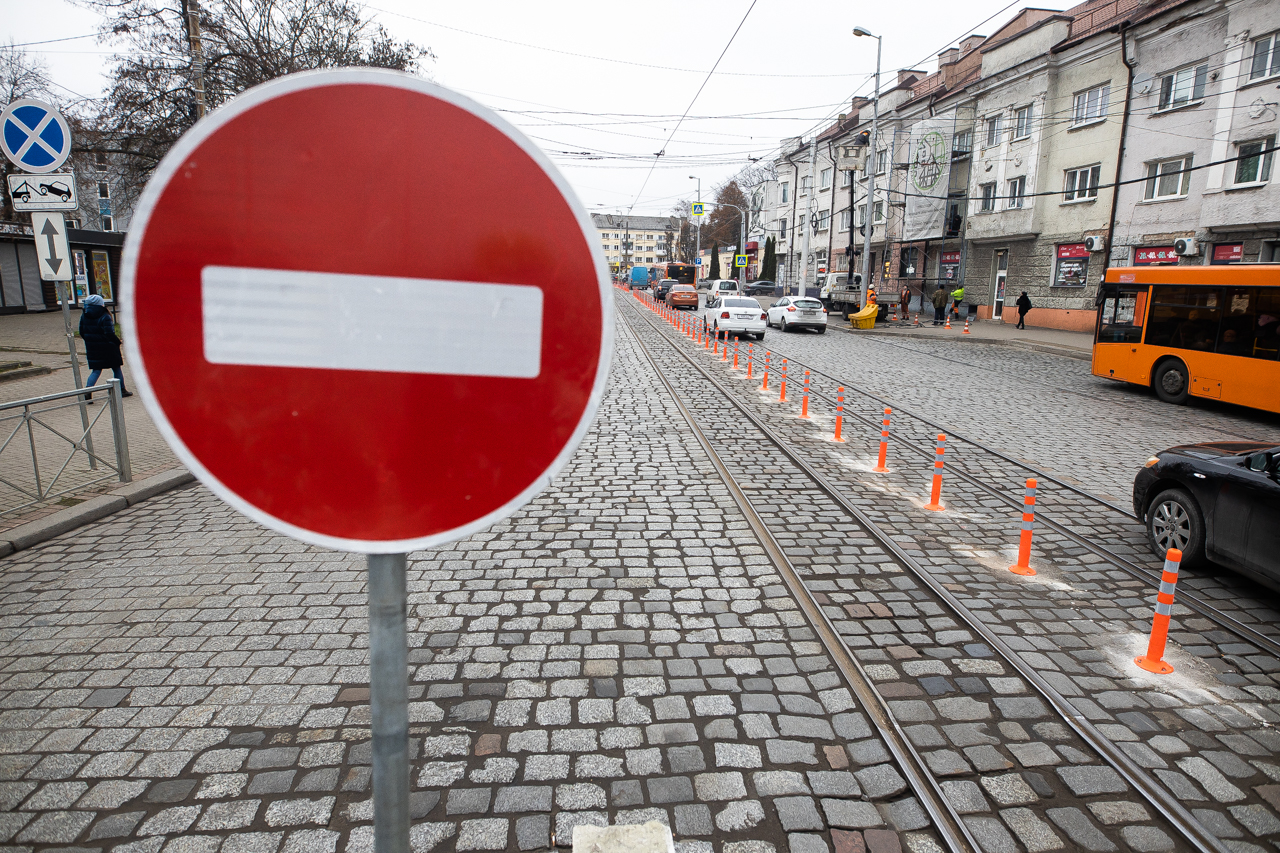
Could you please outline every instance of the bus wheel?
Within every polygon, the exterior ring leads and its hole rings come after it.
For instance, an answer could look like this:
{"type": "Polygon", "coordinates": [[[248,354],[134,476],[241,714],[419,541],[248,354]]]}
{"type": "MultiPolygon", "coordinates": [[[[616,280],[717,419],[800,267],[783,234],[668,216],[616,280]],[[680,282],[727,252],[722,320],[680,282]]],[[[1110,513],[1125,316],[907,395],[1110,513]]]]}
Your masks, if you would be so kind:
{"type": "Polygon", "coordinates": [[[1186,365],[1180,359],[1169,359],[1159,365],[1155,373],[1153,385],[1158,398],[1164,402],[1181,405],[1185,403],[1188,397],[1189,387],[1189,377],[1186,365]]]}

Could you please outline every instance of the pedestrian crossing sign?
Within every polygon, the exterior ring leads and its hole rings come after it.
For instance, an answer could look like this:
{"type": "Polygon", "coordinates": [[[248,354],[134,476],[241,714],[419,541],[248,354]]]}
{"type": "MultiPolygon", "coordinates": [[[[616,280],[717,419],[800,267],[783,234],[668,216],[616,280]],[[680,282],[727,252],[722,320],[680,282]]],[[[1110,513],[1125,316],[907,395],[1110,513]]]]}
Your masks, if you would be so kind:
{"type": "Polygon", "coordinates": [[[744,254],[736,254],[734,257],[734,268],[745,268],[748,264],[748,256],[744,254]]]}
{"type": "Polygon", "coordinates": [[[691,204],[693,216],[701,216],[705,215],[704,207],[704,203],[699,202],[695,202],[691,204]]]}

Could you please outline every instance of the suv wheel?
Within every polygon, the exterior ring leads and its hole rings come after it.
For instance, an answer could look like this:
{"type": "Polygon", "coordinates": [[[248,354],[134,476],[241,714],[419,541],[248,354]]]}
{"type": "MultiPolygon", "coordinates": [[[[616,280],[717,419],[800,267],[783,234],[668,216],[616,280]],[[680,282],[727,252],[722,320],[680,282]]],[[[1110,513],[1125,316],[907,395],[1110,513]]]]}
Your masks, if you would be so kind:
{"type": "Polygon", "coordinates": [[[1153,386],[1158,398],[1165,402],[1180,405],[1185,403],[1189,394],[1189,374],[1186,366],[1181,360],[1175,358],[1164,361],[1157,369],[1153,381],[1153,386]]]}
{"type": "Polygon", "coordinates": [[[1155,497],[1147,510],[1147,530],[1150,547],[1156,556],[1164,559],[1169,548],[1178,548],[1183,554],[1182,565],[1193,566],[1203,562],[1205,553],[1204,521],[1199,508],[1193,497],[1183,489],[1173,488],[1162,492],[1155,497]]]}

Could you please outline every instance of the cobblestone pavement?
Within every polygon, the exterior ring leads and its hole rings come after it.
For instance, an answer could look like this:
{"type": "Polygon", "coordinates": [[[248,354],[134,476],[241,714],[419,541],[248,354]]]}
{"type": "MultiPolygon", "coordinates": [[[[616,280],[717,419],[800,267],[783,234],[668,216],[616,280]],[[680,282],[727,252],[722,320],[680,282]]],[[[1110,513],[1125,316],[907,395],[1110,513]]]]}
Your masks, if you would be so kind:
{"type": "MultiPolygon", "coordinates": [[[[0,315],[0,360],[24,360],[52,368],[51,374],[0,383],[0,403],[71,390],[74,386],[61,312],[47,312],[38,314],[0,315]]],[[[118,477],[92,484],[103,472],[91,470],[83,454],[78,454],[59,478],[59,490],[70,488],[66,496],[17,510],[31,499],[0,481],[0,531],[49,515],[66,505],[119,486],[118,477]]],[[[178,466],[178,461],[160,435],[138,395],[123,401],[134,479],[141,479],[178,466]]],[[[33,491],[35,484],[29,446],[24,432],[0,454],[0,478],[33,491]]],[[[42,476],[46,483],[66,459],[71,446],[38,426],[35,431],[42,476]]],[[[92,433],[97,454],[114,462],[112,427],[106,405],[89,406],[89,418],[98,417],[92,433]]],[[[41,417],[52,428],[75,439],[82,432],[78,406],[70,406],[41,417]]],[[[125,387],[134,388],[132,371],[125,365],[125,387]]],[[[87,377],[88,367],[81,354],[81,377],[87,377]]],[[[0,444],[7,437],[12,424],[0,434],[0,444]]],[[[72,311],[73,326],[78,323],[79,311],[72,311]]]]}
{"type": "MultiPolygon", "coordinates": [[[[630,344],[622,342],[601,419],[556,485],[514,518],[449,549],[410,555],[414,849],[544,850],[552,831],[564,842],[575,824],[656,820],[671,824],[683,853],[808,853],[939,849],[911,795],[885,782],[895,772],[706,458],[683,443],[650,442],[652,434],[681,434],[678,415],[630,344]]],[[[4,559],[0,672],[0,842],[18,850],[87,849],[150,852],[371,850],[365,598],[361,558],[315,550],[259,529],[198,487],[146,502],[95,526],[4,559]]]]}
{"type": "MultiPolygon", "coordinates": [[[[1204,825],[1235,849],[1250,849],[1255,840],[1273,840],[1280,824],[1274,817],[1277,746],[1270,732],[1276,717],[1274,673],[1280,662],[1206,621],[1175,610],[1174,646],[1169,657],[1180,668],[1178,676],[1160,681],[1132,667],[1150,623],[1152,588],[1110,570],[1082,549],[1045,536],[1032,559],[1042,573],[1030,582],[1007,573],[1013,549],[973,544],[975,530],[1006,528],[1005,542],[1016,542],[1016,517],[984,495],[946,481],[952,512],[943,517],[920,509],[927,482],[924,473],[869,478],[871,445],[854,435],[844,448],[830,441],[831,418],[799,421],[795,403],[778,405],[776,392],[763,396],[737,381],[738,397],[805,453],[826,476],[838,481],[860,507],[961,598],[963,602],[1142,767],[1148,768],[1204,825]],[[1254,814],[1268,816],[1256,833],[1243,829],[1254,814]]],[[[827,595],[847,641],[899,695],[918,697],[898,703],[901,714],[923,723],[907,729],[920,748],[965,746],[943,738],[932,721],[953,719],[934,700],[967,705],[977,720],[1000,721],[989,742],[971,741],[989,747],[985,759],[948,755],[947,772],[996,771],[1020,765],[1035,773],[1052,766],[1064,782],[1072,764],[1087,764],[1088,755],[1066,741],[1056,723],[1008,719],[1008,694],[948,662],[914,660],[923,651],[947,659],[931,646],[958,645],[970,636],[961,629],[945,643],[936,636],[957,626],[930,624],[903,604],[895,619],[870,620],[863,611],[874,594],[841,564],[853,550],[848,536],[834,538],[841,546],[823,549],[810,542],[802,558],[821,564],[810,587],[827,595]],[[906,651],[907,664],[888,653],[894,643],[906,651]]],[[[781,468],[766,468],[756,474],[763,500],[783,500],[779,512],[805,531],[823,527],[819,497],[772,496],[781,468]]],[[[741,426],[721,426],[739,435],[748,459],[769,458],[741,426]]],[[[919,593],[907,578],[894,578],[893,593],[902,602],[919,593]]],[[[705,365],[733,387],[732,370],[704,353],[705,365]]],[[[673,361],[669,372],[696,389],[699,382],[673,361]]],[[[1275,622],[1269,593],[1253,606],[1275,622]]],[[[1048,717],[1038,699],[1028,700],[1035,721],[1048,717]]],[[[726,410],[722,403],[712,403],[709,417],[726,410]]],[[[1000,677],[1023,695],[1026,685],[1000,677]]],[[[1075,845],[1094,849],[1073,835],[1075,845]]]]}

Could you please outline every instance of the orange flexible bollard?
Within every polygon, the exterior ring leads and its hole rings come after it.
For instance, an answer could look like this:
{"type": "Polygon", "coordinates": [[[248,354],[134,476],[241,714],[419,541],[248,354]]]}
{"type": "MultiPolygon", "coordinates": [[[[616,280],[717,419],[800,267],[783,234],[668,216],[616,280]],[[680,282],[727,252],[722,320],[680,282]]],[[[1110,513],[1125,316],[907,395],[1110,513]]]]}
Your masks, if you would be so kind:
{"type": "Polygon", "coordinates": [[[753,344],[748,343],[747,360],[747,371],[746,376],[748,379],[752,378],[753,362],[753,344]]]}
{"type": "Polygon", "coordinates": [[[766,350],[763,377],[763,383],[761,389],[763,391],[768,391],[769,379],[770,355],[770,351],[766,350]]]}
{"type": "Polygon", "coordinates": [[[739,338],[735,338],[733,353],[733,359],[732,370],[739,370],[739,356],[740,340],[739,338]]]}
{"type": "Polygon", "coordinates": [[[833,440],[837,442],[842,442],[846,441],[841,437],[843,414],[844,388],[839,386],[837,396],[835,426],[833,440]]]}
{"type": "Polygon", "coordinates": [[[887,459],[887,442],[889,435],[891,408],[885,407],[884,412],[877,465],[872,470],[881,473],[889,473],[886,463],[887,459]]]}
{"type": "Polygon", "coordinates": [[[788,360],[784,358],[782,361],[782,366],[781,371],[782,375],[780,388],[781,392],[779,402],[786,402],[787,374],[787,368],[788,360]]]}
{"type": "Polygon", "coordinates": [[[1174,667],[1163,660],[1167,639],[1179,568],[1183,553],[1178,549],[1168,549],[1162,575],[1147,653],[1134,659],[1135,664],[1146,671],[1158,674],[1173,673],[1174,667]]]}
{"type": "Polygon", "coordinates": [[[1008,569],[1013,573],[1025,576],[1031,576],[1036,574],[1035,570],[1029,566],[1030,553],[1034,523],[1034,510],[1036,502],[1037,482],[1036,478],[1028,478],[1026,482],[1024,505],[1017,563],[1008,569]]]}
{"type": "Polygon", "coordinates": [[[721,362],[728,362],[729,350],[728,346],[730,333],[726,329],[725,333],[724,344],[722,348],[722,355],[721,362]]]}
{"type": "Polygon", "coordinates": [[[946,508],[940,503],[940,496],[943,472],[946,435],[941,433],[937,437],[936,453],[930,503],[924,508],[933,511],[942,511],[946,508]]]}
{"type": "Polygon", "coordinates": [[[802,410],[799,417],[803,419],[809,419],[808,409],[809,401],[810,371],[806,369],[804,372],[804,379],[802,393],[802,410]]]}

